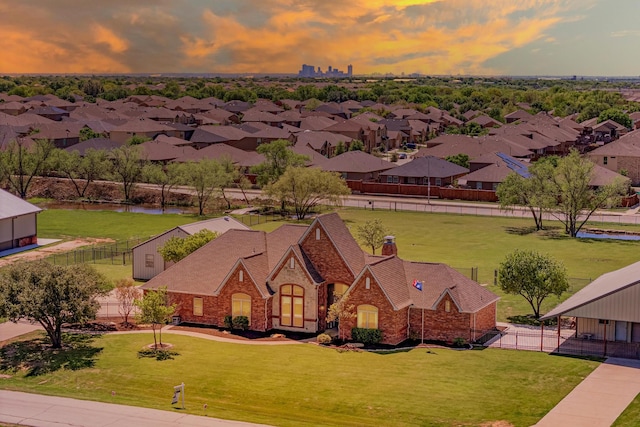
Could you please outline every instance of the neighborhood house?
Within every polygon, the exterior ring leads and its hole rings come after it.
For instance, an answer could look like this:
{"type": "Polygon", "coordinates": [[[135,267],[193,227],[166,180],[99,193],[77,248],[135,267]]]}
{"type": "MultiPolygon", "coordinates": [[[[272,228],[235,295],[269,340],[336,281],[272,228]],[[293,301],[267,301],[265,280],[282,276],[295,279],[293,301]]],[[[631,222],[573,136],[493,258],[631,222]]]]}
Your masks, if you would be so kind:
{"type": "Polygon", "coordinates": [[[317,217],[310,226],[286,224],[271,232],[232,229],[159,274],[141,287],[147,291],[167,286],[170,302],[178,304],[176,314],[181,322],[225,326],[225,318],[247,316],[249,329],[259,331],[277,330],[307,333],[320,333],[328,328],[326,320],[328,309],[338,295],[346,295],[356,317],[339,325],[341,336],[351,339],[352,328],[380,329],[383,343],[395,345],[409,338],[452,342],[457,338],[473,341],[495,327],[497,296],[445,264],[406,261],[399,258],[393,236],[387,238],[380,256],[371,256],[362,250],[338,215],[334,213],[317,217]]]}

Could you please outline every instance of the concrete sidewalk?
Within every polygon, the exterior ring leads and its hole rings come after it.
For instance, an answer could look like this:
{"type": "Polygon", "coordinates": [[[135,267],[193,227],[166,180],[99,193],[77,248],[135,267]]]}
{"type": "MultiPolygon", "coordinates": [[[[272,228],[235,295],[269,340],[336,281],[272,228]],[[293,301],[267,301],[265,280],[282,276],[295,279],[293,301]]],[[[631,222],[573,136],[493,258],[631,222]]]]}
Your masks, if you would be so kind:
{"type": "MultiPolygon", "coordinates": [[[[219,427],[230,426],[241,427],[260,426],[264,425],[199,416],[182,413],[178,410],[168,411],[64,398],[25,393],[0,390],[0,422],[36,427],[107,427],[111,426],[124,427],[173,427],[177,426],[186,427],[219,427]]],[[[170,401],[169,395],[167,399],[167,407],[170,401]]]]}
{"type": "Polygon", "coordinates": [[[8,321],[0,324],[0,342],[37,330],[43,330],[42,326],[38,323],[33,324],[24,320],[22,320],[16,323],[10,322],[8,321]]]}
{"type": "Polygon", "coordinates": [[[535,426],[540,427],[555,427],[560,426],[583,427],[609,427],[627,407],[640,392],[640,360],[609,358],[595,370],[577,386],[543,418],[535,426]]]}

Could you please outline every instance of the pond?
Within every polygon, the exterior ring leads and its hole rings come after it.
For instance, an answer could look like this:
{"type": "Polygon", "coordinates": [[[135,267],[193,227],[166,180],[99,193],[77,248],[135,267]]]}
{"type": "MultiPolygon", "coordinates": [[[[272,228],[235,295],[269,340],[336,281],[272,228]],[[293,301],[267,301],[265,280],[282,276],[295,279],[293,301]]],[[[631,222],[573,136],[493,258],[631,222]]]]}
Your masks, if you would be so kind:
{"type": "Polygon", "coordinates": [[[623,240],[632,241],[636,241],[640,240],[640,235],[630,234],[616,234],[596,233],[582,232],[578,232],[575,237],[581,238],[604,239],[623,240]]]}
{"type": "Polygon", "coordinates": [[[143,213],[148,214],[192,214],[197,213],[197,209],[193,207],[166,207],[163,209],[157,206],[151,205],[134,205],[111,203],[100,203],[48,202],[39,204],[40,208],[47,209],[85,210],[97,211],[102,210],[120,212],[143,213]]]}

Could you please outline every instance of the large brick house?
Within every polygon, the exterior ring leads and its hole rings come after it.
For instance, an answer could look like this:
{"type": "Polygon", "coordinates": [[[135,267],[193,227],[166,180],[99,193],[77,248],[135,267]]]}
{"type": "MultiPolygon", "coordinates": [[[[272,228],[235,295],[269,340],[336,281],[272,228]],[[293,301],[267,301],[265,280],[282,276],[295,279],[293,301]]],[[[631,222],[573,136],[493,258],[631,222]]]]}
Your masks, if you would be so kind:
{"type": "Polygon", "coordinates": [[[444,264],[411,262],[398,258],[395,243],[391,238],[385,243],[382,256],[371,256],[362,250],[338,215],[334,213],[320,216],[310,225],[284,225],[270,233],[250,230],[230,230],[150,280],[142,288],[148,290],[167,286],[170,302],[177,304],[177,314],[182,322],[223,326],[225,316],[248,316],[250,329],[258,331],[276,330],[317,333],[327,329],[326,315],[335,294],[347,294],[356,316],[340,325],[343,336],[349,338],[353,327],[381,329],[384,344],[397,344],[409,338],[449,341],[459,337],[472,341],[495,326],[497,296],[444,264]],[[422,291],[415,287],[414,282],[422,283],[422,291]]]}

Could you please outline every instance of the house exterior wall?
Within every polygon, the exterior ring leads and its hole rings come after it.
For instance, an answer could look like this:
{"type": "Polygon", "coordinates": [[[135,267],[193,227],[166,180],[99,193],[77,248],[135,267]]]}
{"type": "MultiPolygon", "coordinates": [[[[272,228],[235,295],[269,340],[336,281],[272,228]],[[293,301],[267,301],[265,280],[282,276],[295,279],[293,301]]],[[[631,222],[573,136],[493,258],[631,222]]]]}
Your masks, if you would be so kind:
{"type": "Polygon", "coordinates": [[[251,296],[251,316],[249,329],[259,331],[266,331],[271,328],[271,322],[268,317],[271,312],[268,310],[269,306],[267,301],[263,298],[247,271],[242,266],[238,266],[229,277],[218,295],[218,312],[217,325],[224,325],[224,317],[228,315],[232,315],[232,295],[236,293],[243,293],[251,296]],[[243,281],[239,280],[239,271],[243,269],[243,281]]]}
{"type": "Polygon", "coordinates": [[[319,319],[318,314],[319,305],[318,300],[318,286],[312,282],[304,270],[300,265],[298,258],[294,256],[294,269],[290,268],[289,260],[293,255],[290,253],[283,261],[281,266],[275,273],[273,278],[269,283],[270,287],[275,293],[272,297],[272,308],[271,312],[272,326],[275,329],[295,331],[299,332],[314,333],[320,330],[318,323],[319,319]],[[290,284],[301,286],[304,290],[304,327],[298,327],[284,326],[280,324],[280,292],[281,286],[290,284]]]}
{"type": "Polygon", "coordinates": [[[180,316],[180,321],[185,322],[218,326],[223,326],[218,323],[218,298],[214,296],[209,296],[194,294],[188,294],[168,292],[169,304],[176,304],[176,308],[175,315],[180,316]],[[194,298],[203,298],[203,316],[195,316],[193,308],[194,298]]]}
{"type": "MultiPolygon", "coordinates": [[[[459,312],[455,304],[449,296],[447,294],[437,306],[435,310],[424,309],[424,340],[428,340],[441,341],[451,343],[457,338],[463,338],[466,340],[472,340],[471,321],[472,321],[470,313],[463,313],[459,312]],[[445,301],[449,301],[450,307],[450,313],[445,311],[445,301]]],[[[412,338],[422,339],[422,309],[415,308],[411,308],[409,317],[410,327],[410,334],[412,338]]]]}
{"type": "Polygon", "coordinates": [[[132,253],[132,277],[136,280],[149,280],[165,270],[165,262],[161,255],[158,253],[158,249],[166,243],[170,238],[175,237],[185,238],[188,234],[179,229],[175,229],[151,239],[133,248],[132,253]],[[153,266],[147,267],[147,255],[153,255],[153,266]]]}
{"type": "Polygon", "coordinates": [[[32,213],[15,217],[0,219],[0,250],[5,250],[37,243],[37,218],[36,213],[32,213]]]}
{"type": "Polygon", "coordinates": [[[14,239],[18,239],[26,237],[30,237],[37,234],[36,219],[36,214],[32,213],[14,218],[13,226],[14,230],[14,239]]]}
{"type": "Polygon", "coordinates": [[[640,283],[621,290],[612,294],[575,309],[569,311],[563,314],[565,316],[570,316],[582,318],[599,319],[607,319],[619,321],[635,322],[640,323],[640,283]]]}
{"type": "MultiPolygon", "coordinates": [[[[375,306],[378,310],[378,328],[382,333],[382,343],[385,344],[395,345],[407,339],[408,335],[407,324],[407,314],[408,308],[404,308],[399,310],[395,310],[385,294],[373,277],[367,271],[358,281],[353,284],[348,294],[348,305],[353,305],[356,313],[358,305],[370,305],[375,306]],[[366,290],[366,278],[370,277],[370,288],[366,290]]],[[[351,339],[351,329],[357,326],[357,318],[342,321],[339,326],[341,333],[347,339],[351,339]]]]}
{"type": "Polygon", "coordinates": [[[7,218],[3,219],[0,219],[0,250],[8,249],[13,247],[13,218],[7,218]]]}
{"type": "Polygon", "coordinates": [[[316,223],[313,227],[307,234],[301,245],[305,252],[312,261],[316,269],[328,283],[352,283],[355,277],[321,226],[316,223]],[[316,229],[320,228],[320,239],[316,241],[316,229]]]}
{"type": "Polygon", "coordinates": [[[605,325],[606,327],[606,341],[615,341],[615,322],[613,321],[603,320],[608,322],[608,324],[600,323],[600,319],[584,318],[577,318],[576,323],[576,332],[578,337],[587,334],[591,335],[592,339],[600,340],[604,340],[605,336],[605,325]]]}
{"type": "Polygon", "coordinates": [[[619,174],[621,170],[626,170],[629,178],[634,186],[640,183],[640,160],[638,157],[622,156],[606,156],[592,153],[586,154],[590,160],[596,164],[619,174]],[[606,165],[605,162],[605,157],[606,159],[606,165]]]}
{"type": "Polygon", "coordinates": [[[475,313],[475,318],[470,319],[474,322],[470,325],[472,329],[472,340],[479,338],[485,333],[496,328],[496,323],[497,301],[481,309],[475,313]]]}

